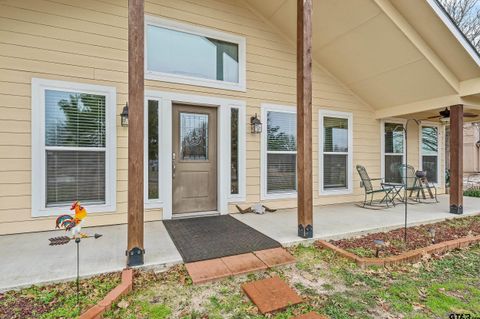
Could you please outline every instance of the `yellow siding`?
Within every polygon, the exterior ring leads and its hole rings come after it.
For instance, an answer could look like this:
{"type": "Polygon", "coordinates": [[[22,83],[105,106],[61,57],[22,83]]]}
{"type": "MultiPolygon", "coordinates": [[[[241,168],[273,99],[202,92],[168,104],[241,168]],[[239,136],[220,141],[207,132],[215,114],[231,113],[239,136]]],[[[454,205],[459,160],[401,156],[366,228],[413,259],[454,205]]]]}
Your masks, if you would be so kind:
{"type": "MultiPolygon", "coordinates": [[[[55,0],[4,0],[0,5],[0,234],[52,229],[52,218],[31,218],[31,77],[115,86],[117,90],[117,115],[127,99],[127,0],[55,0]]],[[[237,92],[146,80],[146,89],[189,93],[245,100],[247,104],[247,120],[253,113],[260,113],[259,107],[261,103],[294,105],[296,100],[295,89],[295,48],[253,12],[240,0],[146,0],[146,14],[173,19],[244,36],[247,40],[247,92],[237,92]]],[[[380,128],[371,108],[360,101],[321,68],[315,66],[313,79],[314,201],[316,205],[359,200],[362,196],[358,176],[354,171],[354,194],[346,196],[318,196],[318,110],[323,109],[353,112],[354,134],[354,155],[353,164],[365,164],[372,176],[380,176],[380,128]]],[[[127,191],[127,130],[121,127],[117,117],[117,212],[113,214],[96,214],[88,219],[90,225],[126,223],[127,191]]],[[[247,202],[241,205],[248,205],[260,201],[260,136],[247,134],[247,202]]],[[[290,208],[296,205],[296,200],[277,200],[267,203],[273,208],[290,208]]],[[[146,211],[146,220],[161,219],[161,210],[146,211]]],[[[413,144],[418,145],[417,139],[413,144]]]]}

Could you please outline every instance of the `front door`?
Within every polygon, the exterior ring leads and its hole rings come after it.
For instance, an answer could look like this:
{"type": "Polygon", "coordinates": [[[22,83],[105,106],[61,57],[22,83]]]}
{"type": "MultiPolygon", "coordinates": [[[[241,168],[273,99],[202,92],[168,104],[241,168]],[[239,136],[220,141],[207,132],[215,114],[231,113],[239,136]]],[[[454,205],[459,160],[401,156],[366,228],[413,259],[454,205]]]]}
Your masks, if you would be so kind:
{"type": "Polygon", "coordinates": [[[217,109],[213,107],[208,107],[174,104],[172,112],[173,123],[172,142],[172,153],[173,205],[173,214],[194,212],[217,211],[217,109]]]}

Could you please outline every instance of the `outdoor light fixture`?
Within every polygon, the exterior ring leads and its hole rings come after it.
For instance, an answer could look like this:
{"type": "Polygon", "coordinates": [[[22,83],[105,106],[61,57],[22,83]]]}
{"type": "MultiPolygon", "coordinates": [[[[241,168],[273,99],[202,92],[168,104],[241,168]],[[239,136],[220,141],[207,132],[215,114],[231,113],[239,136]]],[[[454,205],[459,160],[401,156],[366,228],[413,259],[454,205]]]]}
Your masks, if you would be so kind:
{"type": "Polygon", "coordinates": [[[442,123],[446,123],[445,124],[450,122],[450,117],[441,117],[440,120],[442,123]]]}
{"type": "Polygon", "coordinates": [[[475,143],[475,144],[477,148],[480,148],[480,140],[475,143]]]}
{"type": "Polygon", "coordinates": [[[435,244],[435,240],[436,230],[433,228],[429,228],[428,231],[429,234],[431,239],[432,244],[435,244]]]}
{"type": "Polygon", "coordinates": [[[124,107],[121,114],[120,113],[121,121],[121,126],[124,127],[128,127],[128,102],[127,102],[124,107]]]}
{"type": "Polygon", "coordinates": [[[378,259],[379,255],[380,250],[383,250],[386,245],[384,241],[382,240],[374,240],[374,242],[376,250],[376,251],[375,255],[378,259]]]}
{"type": "Polygon", "coordinates": [[[251,129],[251,133],[254,134],[258,134],[262,132],[262,122],[258,118],[256,112],[254,117],[253,115],[250,120],[251,129]]]}

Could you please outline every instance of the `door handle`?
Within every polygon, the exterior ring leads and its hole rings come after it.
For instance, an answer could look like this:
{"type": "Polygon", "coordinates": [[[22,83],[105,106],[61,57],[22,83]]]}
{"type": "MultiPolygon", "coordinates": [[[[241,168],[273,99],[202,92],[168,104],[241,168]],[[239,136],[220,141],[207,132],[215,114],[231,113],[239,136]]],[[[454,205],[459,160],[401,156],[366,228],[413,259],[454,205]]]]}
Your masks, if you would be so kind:
{"type": "Polygon", "coordinates": [[[176,167],[176,155],[174,152],[172,155],[172,179],[175,179],[176,167]]]}

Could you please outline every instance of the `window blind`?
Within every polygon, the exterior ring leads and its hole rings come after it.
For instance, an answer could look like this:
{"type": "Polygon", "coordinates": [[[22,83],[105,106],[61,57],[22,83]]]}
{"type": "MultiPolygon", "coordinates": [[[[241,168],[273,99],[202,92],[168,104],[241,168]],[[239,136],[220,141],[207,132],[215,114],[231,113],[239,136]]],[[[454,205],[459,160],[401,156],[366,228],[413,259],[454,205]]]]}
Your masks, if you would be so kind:
{"type": "Polygon", "coordinates": [[[267,193],[290,192],[296,191],[296,114],[276,111],[269,111],[267,114],[267,193]]]}
{"type": "Polygon", "coordinates": [[[106,124],[105,119],[106,97],[102,95],[98,95],[50,90],[45,90],[45,121],[46,203],[47,207],[69,204],[74,200],[98,204],[104,204],[106,200],[105,196],[105,155],[105,140],[106,124]]]}

